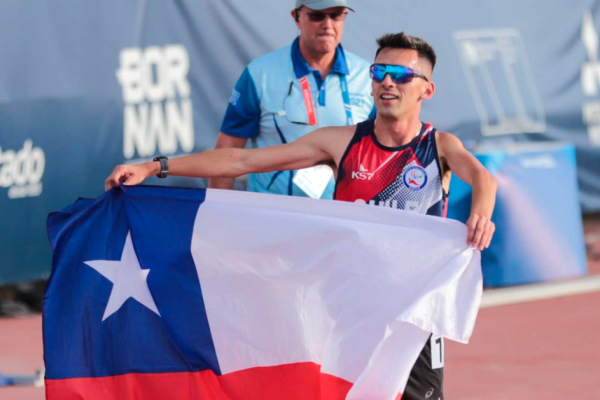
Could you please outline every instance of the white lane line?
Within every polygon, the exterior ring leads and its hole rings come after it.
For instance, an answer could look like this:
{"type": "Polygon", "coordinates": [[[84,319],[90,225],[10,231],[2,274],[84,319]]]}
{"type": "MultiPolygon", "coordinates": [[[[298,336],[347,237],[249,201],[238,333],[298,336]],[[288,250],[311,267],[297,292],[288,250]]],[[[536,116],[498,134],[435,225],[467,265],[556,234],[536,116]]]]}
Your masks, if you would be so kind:
{"type": "Polygon", "coordinates": [[[532,301],[552,298],[600,291],[600,275],[596,275],[567,281],[559,282],[549,282],[516,287],[484,290],[481,307],[484,308],[512,304],[532,301]]]}

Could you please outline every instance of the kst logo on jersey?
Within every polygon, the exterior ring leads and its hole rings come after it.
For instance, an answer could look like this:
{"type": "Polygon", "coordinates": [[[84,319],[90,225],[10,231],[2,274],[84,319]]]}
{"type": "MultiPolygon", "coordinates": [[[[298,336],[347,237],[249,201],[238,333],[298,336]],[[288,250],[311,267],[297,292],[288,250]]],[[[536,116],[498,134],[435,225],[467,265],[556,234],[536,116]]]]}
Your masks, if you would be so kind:
{"type": "Polygon", "coordinates": [[[351,178],[354,179],[362,180],[366,180],[370,181],[373,177],[375,173],[371,173],[361,164],[359,168],[359,171],[352,171],[351,178]]]}

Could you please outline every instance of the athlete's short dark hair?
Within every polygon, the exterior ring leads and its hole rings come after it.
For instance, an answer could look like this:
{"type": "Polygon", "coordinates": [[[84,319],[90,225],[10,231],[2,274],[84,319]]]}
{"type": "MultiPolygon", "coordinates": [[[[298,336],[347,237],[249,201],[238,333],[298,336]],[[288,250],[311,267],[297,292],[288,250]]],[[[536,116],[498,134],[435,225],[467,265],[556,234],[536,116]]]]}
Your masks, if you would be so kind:
{"type": "Polygon", "coordinates": [[[395,34],[385,34],[377,39],[378,49],[375,58],[384,48],[407,49],[417,50],[420,58],[428,60],[431,65],[432,69],[435,67],[436,61],[436,55],[431,45],[424,40],[420,38],[408,35],[403,32],[395,34]]]}

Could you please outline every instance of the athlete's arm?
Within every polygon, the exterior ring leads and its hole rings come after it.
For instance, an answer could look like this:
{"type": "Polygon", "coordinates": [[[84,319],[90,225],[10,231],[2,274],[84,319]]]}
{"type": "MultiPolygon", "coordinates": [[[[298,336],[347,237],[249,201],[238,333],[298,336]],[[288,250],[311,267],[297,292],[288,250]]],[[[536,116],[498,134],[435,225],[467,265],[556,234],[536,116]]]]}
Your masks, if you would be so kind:
{"type": "Polygon", "coordinates": [[[468,231],[467,243],[482,250],[488,248],[495,230],[495,225],[491,220],[496,198],[497,183],[495,179],[485,167],[470,153],[464,147],[458,138],[446,132],[438,132],[436,136],[439,156],[460,179],[472,186],[472,203],[470,215],[467,223],[468,231]]]}
{"type": "MultiPolygon", "coordinates": [[[[243,137],[238,137],[229,135],[219,131],[216,144],[214,149],[227,148],[245,148],[248,139],[243,137]]],[[[213,178],[209,180],[208,187],[211,188],[228,189],[232,189],[234,185],[235,178],[213,178]]]]}
{"type": "MultiPolygon", "coordinates": [[[[206,178],[224,177],[233,178],[250,173],[258,173],[282,170],[293,170],[305,168],[321,164],[328,164],[335,168],[348,141],[343,139],[351,137],[352,131],[348,129],[353,127],[329,127],[317,130],[293,142],[276,146],[254,149],[223,148],[169,160],[169,175],[180,176],[206,178]]],[[[105,191],[119,185],[119,181],[129,185],[135,185],[141,183],[145,178],[160,173],[160,162],[149,162],[136,165],[118,165],[105,182],[105,191]]]]}

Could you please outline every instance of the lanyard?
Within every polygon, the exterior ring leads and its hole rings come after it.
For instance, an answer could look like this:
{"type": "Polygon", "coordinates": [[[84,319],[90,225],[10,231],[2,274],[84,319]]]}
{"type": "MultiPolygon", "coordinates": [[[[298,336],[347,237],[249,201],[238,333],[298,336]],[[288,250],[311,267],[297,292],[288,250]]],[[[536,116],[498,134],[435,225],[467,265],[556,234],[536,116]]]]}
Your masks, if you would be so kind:
{"type": "MultiPolygon", "coordinates": [[[[309,125],[313,126],[317,124],[316,113],[309,85],[308,77],[304,75],[300,80],[301,89],[309,121],[309,125]]],[[[353,116],[350,104],[350,99],[346,75],[339,75],[340,83],[346,116],[346,125],[353,125],[353,116]]]]}
{"type": "Polygon", "coordinates": [[[307,76],[303,76],[300,80],[301,89],[304,100],[305,106],[307,111],[309,123],[312,126],[317,124],[316,115],[309,84],[307,76]]]}
{"type": "Polygon", "coordinates": [[[347,125],[353,125],[353,119],[352,110],[350,104],[350,100],[348,86],[347,81],[345,75],[339,75],[340,82],[342,93],[347,121],[347,125]]]}

